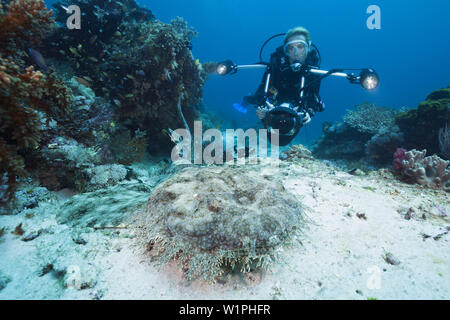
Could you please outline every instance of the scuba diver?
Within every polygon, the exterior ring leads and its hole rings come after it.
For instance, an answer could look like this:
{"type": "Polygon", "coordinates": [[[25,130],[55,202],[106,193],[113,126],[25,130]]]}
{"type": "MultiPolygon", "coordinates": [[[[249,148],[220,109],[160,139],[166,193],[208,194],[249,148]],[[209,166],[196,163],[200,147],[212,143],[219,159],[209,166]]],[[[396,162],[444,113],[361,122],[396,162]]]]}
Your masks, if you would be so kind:
{"type": "Polygon", "coordinates": [[[321,58],[319,50],[312,42],[308,30],[302,27],[296,27],[285,33],[275,35],[267,39],[260,49],[259,62],[247,65],[238,65],[229,60],[223,61],[216,64],[216,73],[222,76],[233,74],[242,69],[255,69],[264,68],[265,72],[262,81],[255,94],[244,97],[240,104],[236,103],[232,106],[239,112],[247,113],[247,106],[252,105],[257,107],[256,114],[262,121],[267,131],[269,141],[273,144],[277,141],[278,146],[285,146],[293,140],[303,126],[310,122],[315,113],[325,110],[325,104],[320,100],[319,92],[321,81],[328,76],[334,76],[346,78],[353,84],[360,84],[365,90],[375,90],[379,84],[379,77],[375,70],[370,68],[347,69],[337,68],[326,70],[320,70],[321,58]],[[283,45],[277,48],[270,58],[270,62],[263,62],[262,53],[266,44],[273,39],[284,35],[283,45]],[[343,72],[346,70],[360,70],[359,74],[343,72]]]}
{"type": "Polygon", "coordinates": [[[301,126],[309,123],[316,112],[321,112],[325,109],[325,105],[321,100],[319,94],[321,76],[313,73],[308,73],[306,68],[302,68],[304,64],[319,68],[319,55],[317,50],[311,46],[311,40],[309,31],[302,27],[297,27],[288,31],[285,36],[283,46],[278,48],[271,56],[270,62],[271,82],[269,90],[270,94],[269,99],[270,104],[265,104],[265,81],[269,70],[266,70],[261,83],[254,95],[245,96],[241,105],[246,106],[250,104],[257,105],[256,115],[264,122],[268,111],[283,103],[288,103],[293,110],[299,115],[302,120],[301,126]],[[300,93],[300,87],[302,83],[310,83],[313,84],[300,93]],[[303,101],[299,100],[303,97],[303,101]]]}

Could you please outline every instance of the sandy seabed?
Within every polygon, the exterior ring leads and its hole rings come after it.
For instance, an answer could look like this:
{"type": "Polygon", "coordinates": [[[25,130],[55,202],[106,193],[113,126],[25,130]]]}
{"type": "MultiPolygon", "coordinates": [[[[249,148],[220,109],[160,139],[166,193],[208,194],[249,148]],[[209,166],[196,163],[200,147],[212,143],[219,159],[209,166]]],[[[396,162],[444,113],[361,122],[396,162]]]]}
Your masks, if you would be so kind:
{"type": "Polygon", "coordinates": [[[73,226],[58,222],[54,204],[46,209],[45,204],[40,204],[41,209],[32,218],[25,218],[25,212],[9,216],[0,216],[0,227],[5,227],[7,231],[0,239],[0,277],[5,285],[0,291],[0,299],[365,299],[450,299],[450,202],[448,193],[399,182],[386,170],[379,170],[363,176],[354,176],[317,160],[285,162],[275,174],[289,192],[294,193],[306,207],[308,222],[303,232],[302,245],[279,252],[285,261],[274,265],[270,271],[230,276],[220,283],[210,284],[200,280],[187,281],[175,262],[158,269],[143,253],[143,248],[137,246],[132,225],[120,225],[113,228],[81,229],[75,232],[73,226]],[[11,232],[21,222],[25,231],[38,228],[48,230],[29,242],[11,232]],[[81,280],[69,282],[72,275],[81,274],[81,280]]]}

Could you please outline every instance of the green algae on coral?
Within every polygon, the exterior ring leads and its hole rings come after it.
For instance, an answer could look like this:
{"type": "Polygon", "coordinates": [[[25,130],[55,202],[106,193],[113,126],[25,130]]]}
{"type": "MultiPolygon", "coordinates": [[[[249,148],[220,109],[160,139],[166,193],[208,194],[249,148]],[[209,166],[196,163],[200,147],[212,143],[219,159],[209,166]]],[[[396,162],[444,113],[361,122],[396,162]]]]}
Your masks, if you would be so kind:
{"type": "Polygon", "coordinates": [[[450,120],[450,85],[449,87],[440,89],[430,93],[425,101],[421,102],[417,108],[402,112],[397,115],[395,121],[404,134],[405,140],[405,147],[408,149],[427,149],[429,154],[439,153],[438,133],[440,128],[444,127],[450,120]]]}

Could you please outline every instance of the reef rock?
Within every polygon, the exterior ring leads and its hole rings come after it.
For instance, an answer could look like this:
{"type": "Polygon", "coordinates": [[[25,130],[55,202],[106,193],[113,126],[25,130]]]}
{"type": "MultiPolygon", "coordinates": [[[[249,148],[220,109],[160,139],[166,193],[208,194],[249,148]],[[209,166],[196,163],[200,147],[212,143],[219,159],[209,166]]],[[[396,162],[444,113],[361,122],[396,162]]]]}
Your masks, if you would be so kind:
{"type": "Polygon", "coordinates": [[[430,154],[439,153],[439,141],[438,137],[440,128],[444,127],[450,120],[450,85],[449,87],[440,89],[433,92],[428,95],[425,101],[421,102],[418,107],[401,113],[397,115],[395,121],[404,134],[405,140],[402,146],[408,150],[414,148],[419,150],[426,149],[430,154]]]}
{"type": "Polygon", "coordinates": [[[181,263],[188,279],[202,275],[204,279],[212,280],[223,272],[225,267],[240,267],[241,272],[254,267],[267,267],[276,256],[277,249],[293,240],[304,223],[303,209],[299,201],[291,194],[286,191],[281,183],[272,179],[272,174],[264,174],[259,165],[241,167],[211,167],[203,168],[191,167],[185,168],[155,188],[147,202],[146,208],[141,214],[138,233],[146,245],[155,252],[162,264],[176,258],[181,263]]]}
{"type": "Polygon", "coordinates": [[[286,151],[281,155],[281,159],[285,160],[294,161],[298,161],[302,159],[312,159],[314,158],[310,150],[304,146],[300,144],[298,145],[293,145],[286,151]]]}

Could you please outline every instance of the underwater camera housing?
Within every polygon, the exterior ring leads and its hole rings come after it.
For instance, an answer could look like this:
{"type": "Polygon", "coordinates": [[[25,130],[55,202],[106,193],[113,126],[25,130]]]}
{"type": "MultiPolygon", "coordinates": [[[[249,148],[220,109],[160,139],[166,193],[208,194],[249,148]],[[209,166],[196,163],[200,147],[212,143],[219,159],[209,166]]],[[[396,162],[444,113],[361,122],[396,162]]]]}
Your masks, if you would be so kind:
{"type": "Polygon", "coordinates": [[[303,119],[298,113],[293,110],[293,106],[288,103],[284,103],[281,105],[275,107],[266,113],[263,123],[268,132],[268,137],[270,142],[272,143],[271,138],[274,133],[274,130],[278,129],[279,146],[284,146],[290,143],[295,137],[298,133],[301,128],[303,123],[303,119]]]}

